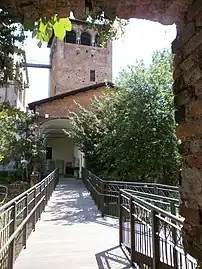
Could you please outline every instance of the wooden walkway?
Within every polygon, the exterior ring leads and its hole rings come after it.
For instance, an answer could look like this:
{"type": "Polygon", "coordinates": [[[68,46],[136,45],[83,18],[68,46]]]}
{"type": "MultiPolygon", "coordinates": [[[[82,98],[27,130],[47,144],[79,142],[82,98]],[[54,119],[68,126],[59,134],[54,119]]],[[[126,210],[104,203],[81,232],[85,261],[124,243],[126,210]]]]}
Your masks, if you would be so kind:
{"type": "Polygon", "coordinates": [[[45,211],[42,215],[41,219],[36,226],[36,231],[31,234],[28,240],[27,248],[21,252],[15,264],[14,269],[88,269],[127,269],[132,268],[129,263],[125,255],[118,246],[118,221],[110,218],[102,218],[88,192],[81,181],[70,179],[61,179],[48,204],[45,211]]]}

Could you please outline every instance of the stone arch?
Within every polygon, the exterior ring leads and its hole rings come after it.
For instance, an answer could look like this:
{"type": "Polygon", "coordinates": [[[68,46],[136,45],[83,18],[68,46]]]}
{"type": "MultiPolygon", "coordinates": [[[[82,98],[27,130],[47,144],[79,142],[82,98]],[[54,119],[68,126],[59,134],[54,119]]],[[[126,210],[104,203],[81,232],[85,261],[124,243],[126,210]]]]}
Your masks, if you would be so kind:
{"type": "Polygon", "coordinates": [[[68,118],[48,118],[45,122],[44,121],[40,127],[42,133],[46,135],[46,134],[50,134],[54,132],[54,130],[59,130],[60,133],[65,133],[61,130],[71,128],[71,124],[68,118]]]}
{"type": "Polygon", "coordinates": [[[71,128],[71,124],[68,118],[47,118],[40,126],[41,133],[45,136],[46,144],[46,157],[43,162],[42,174],[47,175],[52,169],[58,168],[60,174],[65,175],[72,175],[76,174],[81,176],[81,170],[84,163],[83,155],[76,145],[74,143],[72,139],[64,131],[71,128]]]}
{"type": "Polygon", "coordinates": [[[81,44],[82,45],[91,46],[92,42],[91,40],[92,38],[89,32],[85,31],[81,33],[81,38],[80,36],[81,44]]]}
{"type": "Polygon", "coordinates": [[[76,38],[76,33],[73,29],[72,31],[68,31],[67,30],[66,35],[64,39],[65,42],[68,43],[76,44],[77,36],[76,38]]]}
{"type": "MultiPolygon", "coordinates": [[[[152,20],[161,22],[165,24],[171,24],[177,21],[178,34],[177,38],[173,43],[173,50],[175,55],[174,64],[175,69],[174,74],[174,82],[173,90],[175,97],[175,103],[177,108],[175,117],[178,123],[177,134],[181,140],[180,151],[183,156],[184,164],[182,168],[181,193],[181,214],[185,217],[184,230],[186,244],[189,248],[189,252],[196,257],[202,262],[201,251],[202,253],[202,241],[200,237],[202,228],[201,214],[198,210],[202,208],[202,196],[201,179],[202,161],[201,154],[202,126],[201,122],[202,114],[202,103],[201,105],[202,87],[201,67],[202,25],[201,20],[202,4],[201,0],[152,0],[145,1],[137,0],[125,1],[113,0],[102,1],[102,10],[107,13],[108,17],[116,15],[117,17],[125,19],[136,18],[152,20]]],[[[1,7],[5,8],[9,11],[23,15],[24,21],[28,20],[32,21],[38,19],[43,12],[43,17],[50,17],[55,14],[55,3],[56,3],[61,16],[65,17],[70,10],[74,12],[74,16],[79,19],[83,19],[86,10],[91,10],[92,13],[101,8],[100,1],[93,1],[93,8],[91,1],[71,1],[71,8],[66,0],[66,7],[60,0],[48,0],[49,9],[47,6],[47,1],[41,1],[38,3],[32,3],[28,0],[23,0],[15,1],[15,6],[12,0],[2,1],[1,7]]]]}

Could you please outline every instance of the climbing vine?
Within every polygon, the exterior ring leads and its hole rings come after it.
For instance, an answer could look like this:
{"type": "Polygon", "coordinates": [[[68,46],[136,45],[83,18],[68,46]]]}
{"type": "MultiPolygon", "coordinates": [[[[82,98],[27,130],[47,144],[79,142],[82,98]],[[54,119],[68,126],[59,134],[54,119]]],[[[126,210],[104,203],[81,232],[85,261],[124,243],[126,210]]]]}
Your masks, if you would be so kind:
{"type": "Polygon", "coordinates": [[[96,30],[98,33],[99,38],[98,41],[98,45],[102,46],[101,47],[105,46],[105,44],[114,40],[116,40],[120,37],[123,36],[126,30],[126,28],[128,24],[128,20],[119,19],[118,17],[114,18],[106,19],[103,15],[99,15],[92,18],[89,23],[89,27],[96,30]]]}

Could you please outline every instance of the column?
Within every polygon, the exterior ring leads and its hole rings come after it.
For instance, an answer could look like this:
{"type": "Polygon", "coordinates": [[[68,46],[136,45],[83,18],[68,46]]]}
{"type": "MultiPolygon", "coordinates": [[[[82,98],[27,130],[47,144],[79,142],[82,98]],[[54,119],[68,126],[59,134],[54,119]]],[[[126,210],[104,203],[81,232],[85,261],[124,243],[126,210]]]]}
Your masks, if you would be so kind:
{"type": "Polygon", "coordinates": [[[82,174],[83,160],[83,155],[80,151],[80,155],[79,168],[79,178],[81,179],[82,178],[82,174]]]}

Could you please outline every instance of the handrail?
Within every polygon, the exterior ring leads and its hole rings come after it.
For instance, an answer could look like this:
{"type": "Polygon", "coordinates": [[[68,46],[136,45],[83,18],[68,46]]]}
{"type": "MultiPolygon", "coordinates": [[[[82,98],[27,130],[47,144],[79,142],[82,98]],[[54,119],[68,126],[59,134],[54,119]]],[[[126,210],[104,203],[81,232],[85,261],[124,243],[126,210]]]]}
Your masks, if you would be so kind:
{"type": "Polygon", "coordinates": [[[183,225],[183,221],[182,218],[180,218],[174,215],[170,212],[163,210],[159,207],[158,207],[153,204],[149,203],[142,198],[142,197],[140,198],[134,194],[132,194],[126,190],[120,190],[120,195],[124,195],[130,199],[130,198],[138,204],[144,206],[146,206],[149,210],[153,210],[161,214],[165,217],[172,219],[172,221],[178,222],[179,224],[183,225]]]}
{"type": "Polygon", "coordinates": [[[82,174],[83,180],[87,188],[90,192],[95,202],[98,206],[98,208],[102,213],[102,215],[118,216],[118,212],[117,207],[118,203],[119,191],[122,189],[139,192],[143,194],[141,197],[147,199],[151,199],[152,195],[156,195],[156,202],[159,206],[164,207],[163,203],[161,203],[162,199],[161,196],[166,197],[167,201],[169,202],[169,206],[168,210],[177,211],[176,209],[179,205],[179,199],[173,200],[173,197],[179,197],[178,187],[172,186],[171,189],[169,185],[155,184],[150,183],[148,189],[148,184],[144,182],[133,182],[115,181],[111,181],[103,180],[89,171],[83,167],[82,174]]]}
{"type": "Polygon", "coordinates": [[[119,189],[132,189],[137,191],[138,189],[142,191],[144,189],[145,192],[153,192],[153,194],[157,194],[162,195],[167,194],[168,191],[170,193],[169,194],[174,196],[179,195],[179,188],[176,186],[165,185],[156,183],[151,183],[139,182],[133,181],[135,182],[117,181],[113,181],[103,180],[98,177],[91,172],[84,168],[83,167],[82,174],[84,179],[85,177],[85,181],[87,181],[92,185],[96,185],[96,183],[100,185],[95,187],[99,188],[98,187],[100,186],[104,186],[108,189],[104,191],[108,191],[115,192],[119,193],[119,189]]]}
{"type": "Polygon", "coordinates": [[[133,185],[148,187],[154,187],[154,186],[156,187],[168,189],[174,190],[178,191],[179,189],[179,187],[177,186],[161,184],[157,183],[147,182],[128,181],[124,181],[110,180],[104,180],[95,175],[91,172],[84,168],[83,167],[83,172],[85,171],[92,175],[96,178],[101,182],[104,183],[113,184],[117,185],[115,184],[133,185]]]}
{"type": "MultiPolygon", "coordinates": [[[[4,210],[14,203],[15,202],[19,200],[21,200],[19,199],[25,196],[25,195],[33,190],[45,182],[47,177],[45,178],[44,179],[33,186],[31,187],[27,190],[17,196],[2,206],[0,207],[0,211],[4,210]]],[[[50,175],[54,174],[57,169],[55,170],[48,175],[48,176],[52,176],[50,175]]]]}
{"type": "Polygon", "coordinates": [[[17,257],[22,249],[22,248],[26,248],[27,239],[31,232],[35,230],[35,226],[37,222],[40,218],[45,206],[49,199],[58,182],[58,170],[56,169],[45,178],[41,181],[35,185],[13,199],[7,203],[0,207],[0,269],[13,269],[14,262],[17,257]]]}
{"type": "Polygon", "coordinates": [[[146,267],[157,269],[179,269],[183,268],[192,269],[197,269],[197,261],[187,253],[184,249],[182,234],[183,219],[175,215],[160,208],[154,204],[149,203],[142,198],[137,196],[126,190],[120,190],[119,199],[119,242],[120,246],[128,248],[130,251],[130,257],[131,265],[136,264],[141,268],[146,267]]]}
{"type": "Polygon", "coordinates": [[[146,197],[150,198],[159,199],[166,201],[179,203],[179,200],[171,197],[169,197],[158,195],[147,193],[145,193],[143,192],[125,189],[126,192],[127,190],[127,192],[132,194],[136,196],[141,196],[142,198],[144,197],[148,198],[146,197]]]}
{"type": "Polygon", "coordinates": [[[107,215],[119,217],[119,246],[129,249],[129,257],[132,265],[136,264],[140,268],[165,269],[179,269],[183,268],[190,269],[197,269],[197,264],[196,260],[184,251],[182,232],[183,220],[178,213],[179,201],[179,196],[178,187],[159,184],[150,183],[128,182],[110,181],[103,180],[85,169],[83,169],[83,180],[86,186],[99,209],[103,215],[107,215]]]}
{"type": "Polygon", "coordinates": [[[0,250],[0,255],[2,255],[5,249],[11,244],[18,234],[20,230],[22,230],[24,226],[28,221],[32,215],[33,215],[36,210],[41,204],[44,201],[45,197],[46,196],[43,196],[36,205],[31,211],[28,215],[18,227],[8,240],[5,244],[0,250]]]}

